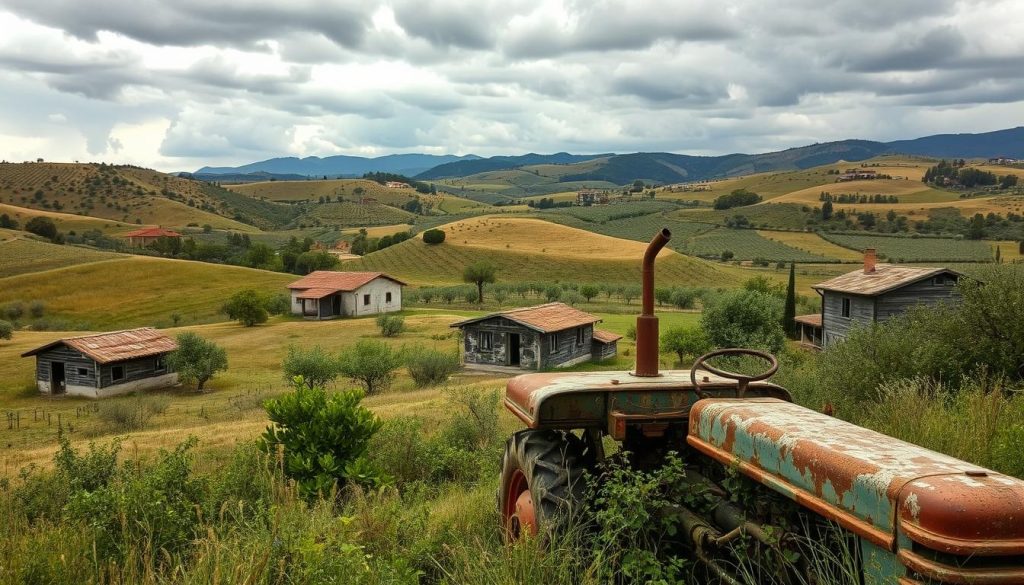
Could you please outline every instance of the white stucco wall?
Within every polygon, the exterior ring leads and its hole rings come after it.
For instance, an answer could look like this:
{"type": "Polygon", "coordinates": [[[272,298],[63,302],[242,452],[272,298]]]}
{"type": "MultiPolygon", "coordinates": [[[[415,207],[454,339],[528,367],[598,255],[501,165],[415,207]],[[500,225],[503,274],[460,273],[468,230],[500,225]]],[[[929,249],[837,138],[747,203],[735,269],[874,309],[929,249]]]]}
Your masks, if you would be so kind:
{"type": "Polygon", "coordinates": [[[291,311],[293,315],[302,315],[302,302],[297,298],[301,291],[295,290],[290,290],[291,298],[291,311]]]}
{"type": "Polygon", "coordinates": [[[378,278],[361,287],[352,293],[343,296],[343,310],[346,316],[362,316],[380,313],[400,311],[402,307],[402,287],[397,283],[385,278],[378,278]],[[364,305],[363,298],[366,294],[370,295],[370,301],[368,305],[364,305]],[[392,293],[392,299],[390,303],[386,303],[385,299],[388,292],[392,293]]]}

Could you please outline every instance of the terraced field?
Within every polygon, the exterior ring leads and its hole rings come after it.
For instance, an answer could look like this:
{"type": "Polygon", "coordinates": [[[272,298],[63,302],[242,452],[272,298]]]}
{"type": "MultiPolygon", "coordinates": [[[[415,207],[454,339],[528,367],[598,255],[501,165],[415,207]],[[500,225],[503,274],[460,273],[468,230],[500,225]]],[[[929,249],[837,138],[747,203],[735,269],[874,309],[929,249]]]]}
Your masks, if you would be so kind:
{"type": "Polygon", "coordinates": [[[0,278],[35,272],[86,263],[125,257],[121,254],[96,250],[89,248],[74,246],[57,245],[16,235],[16,233],[0,229],[0,278]]]}
{"type": "Polygon", "coordinates": [[[409,212],[393,207],[379,203],[371,203],[363,204],[346,201],[339,203],[332,203],[318,204],[311,207],[310,211],[299,218],[296,222],[311,225],[335,225],[341,227],[361,227],[368,226],[389,225],[414,222],[417,216],[409,212]]]}
{"type": "Polygon", "coordinates": [[[784,244],[788,246],[811,254],[839,260],[856,262],[862,259],[862,253],[829,242],[816,233],[810,232],[771,231],[765,230],[756,232],[763,237],[784,244]]]}
{"type": "Polygon", "coordinates": [[[733,258],[741,261],[761,259],[773,262],[804,262],[808,263],[833,261],[833,259],[823,255],[811,253],[762,236],[756,230],[716,228],[689,239],[686,244],[688,252],[693,255],[709,258],[720,258],[723,252],[730,251],[734,254],[733,258]]]}
{"type": "Polygon", "coordinates": [[[803,230],[807,225],[808,212],[803,211],[804,205],[792,203],[769,203],[725,210],[697,209],[683,209],[670,213],[670,217],[682,221],[705,222],[723,226],[728,218],[741,215],[747,218],[753,226],[761,228],[776,228],[788,230],[803,230]]]}
{"type": "Polygon", "coordinates": [[[824,238],[838,245],[857,251],[873,247],[882,255],[893,261],[900,262],[988,262],[994,258],[993,242],[955,239],[949,238],[932,238],[890,237],[874,235],[851,235],[823,234],[824,238]]]}

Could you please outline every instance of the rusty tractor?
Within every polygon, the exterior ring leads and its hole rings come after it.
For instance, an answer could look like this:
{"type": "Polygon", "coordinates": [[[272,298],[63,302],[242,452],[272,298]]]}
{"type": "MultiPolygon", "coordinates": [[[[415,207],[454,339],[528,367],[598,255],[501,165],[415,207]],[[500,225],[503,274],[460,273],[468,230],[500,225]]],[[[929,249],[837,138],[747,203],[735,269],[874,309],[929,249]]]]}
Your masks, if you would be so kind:
{"type": "MultiPolygon", "coordinates": [[[[611,437],[632,455],[630,466],[654,466],[673,450],[685,463],[685,482],[713,500],[699,511],[679,504],[680,543],[712,581],[739,585],[731,543],[754,540],[773,548],[786,547],[788,533],[801,525],[727,492],[728,477],[737,477],[794,507],[809,522],[802,522],[805,533],[826,524],[850,544],[864,585],[1024,584],[1024,481],[913,445],[794,404],[789,392],[768,380],[779,368],[774,356],[747,349],[723,349],[699,358],[690,371],[658,371],[658,320],[654,313],[654,259],[672,235],[664,229],[652,239],[643,259],[642,314],[637,318],[636,365],[632,372],[537,373],[518,376],[508,383],[504,405],[528,427],[507,440],[497,502],[507,540],[554,530],[585,494],[582,477],[604,460],[604,438],[611,437]],[[706,363],[714,357],[750,355],[766,360],[770,367],[759,375],[747,376],[720,369],[706,363]]],[[[821,582],[812,576],[800,582],[821,582]]]]}

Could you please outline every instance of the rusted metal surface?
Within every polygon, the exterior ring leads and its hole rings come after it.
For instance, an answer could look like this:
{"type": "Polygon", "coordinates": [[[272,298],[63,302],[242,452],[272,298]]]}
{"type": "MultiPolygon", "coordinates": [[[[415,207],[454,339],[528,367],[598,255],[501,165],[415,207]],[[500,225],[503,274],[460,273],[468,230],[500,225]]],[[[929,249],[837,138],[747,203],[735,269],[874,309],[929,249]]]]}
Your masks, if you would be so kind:
{"type": "Polygon", "coordinates": [[[658,319],[654,314],[654,264],[658,253],[667,244],[671,237],[671,231],[663,228],[651,241],[644,255],[642,266],[642,313],[638,316],[636,326],[636,364],[635,375],[643,377],[651,377],[658,376],[658,362],[659,358],[658,343],[659,339],[658,324],[658,319]]]}
{"type": "Polygon", "coordinates": [[[960,278],[961,273],[944,268],[928,268],[886,264],[877,264],[872,272],[858,270],[842,275],[812,286],[814,290],[839,292],[867,296],[875,296],[906,285],[942,274],[949,274],[960,278]]]}
{"type": "Polygon", "coordinates": [[[1001,566],[963,567],[953,566],[937,562],[906,549],[901,549],[897,554],[897,558],[905,567],[923,578],[926,583],[939,583],[963,585],[1019,585],[1024,584],[1024,566],[1001,566]]]}
{"type": "MultiPolygon", "coordinates": [[[[761,398],[744,400],[728,399],[701,400],[691,408],[688,444],[726,465],[737,464],[743,473],[889,551],[897,551],[897,538],[908,538],[936,551],[973,557],[1022,554],[1024,495],[1024,482],[783,401],[761,398]]],[[[1024,583],[1024,568],[999,566],[966,568],[950,567],[900,549],[900,560],[915,571],[949,583],[1024,583]],[[913,569],[907,562],[931,564],[913,569]],[[955,576],[966,575],[966,582],[955,576]]]]}
{"type": "Polygon", "coordinates": [[[60,339],[22,354],[22,357],[28,357],[42,352],[61,344],[67,345],[99,363],[104,364],[167,353],[177,349],[177,341],[153,328],[142,328],[60,339]]]}
{"type": "MultiPolygon", "coordinates": [[[[506,386],[505,406],[529,427],[581,428],[595,424],[604,424],[609,412],[616,410],[626,414],[655,414],[672,411],[682,411],[681,420],[686,421],[689,409],[698,399],[691,382],[689,371],[670,370],[662,372],[658,377],[639,377],[625,371],[527,374],[511,379],[506,386]]],[[[715,396],[736,396],[736,381],[700,371],[701,386],[715,396]]],[[[767,382],[750,383],[748,395],[785,397],[786,390],[767,382]]]]}

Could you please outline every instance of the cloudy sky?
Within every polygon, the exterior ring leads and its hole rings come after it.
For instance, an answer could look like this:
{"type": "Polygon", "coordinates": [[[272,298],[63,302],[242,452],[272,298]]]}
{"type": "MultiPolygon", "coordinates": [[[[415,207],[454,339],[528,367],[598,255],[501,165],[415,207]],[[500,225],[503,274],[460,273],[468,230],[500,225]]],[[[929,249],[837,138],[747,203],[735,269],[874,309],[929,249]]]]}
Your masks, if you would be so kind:
{"type": "Polygon", "coordinates": [[[407,152],[493,155],[565,151],[578,152],[670,151],[697,154],[764,151],[850,137],[886,140],[949,132],[979,132],[1024,125],[1024,0],[869,0],[0,0],[0,158],[129,162],[169,171],[248,162],[276,156],[378,155],[407,152]]]}

